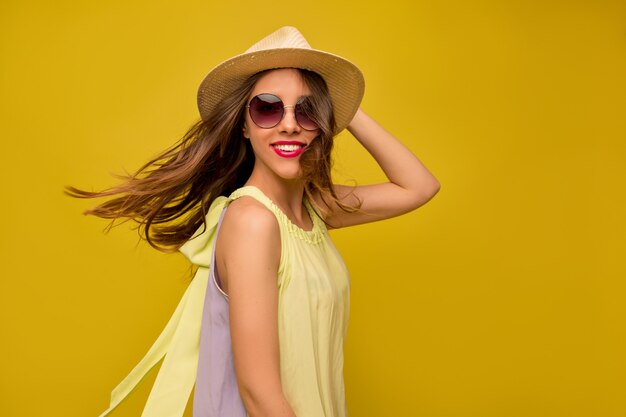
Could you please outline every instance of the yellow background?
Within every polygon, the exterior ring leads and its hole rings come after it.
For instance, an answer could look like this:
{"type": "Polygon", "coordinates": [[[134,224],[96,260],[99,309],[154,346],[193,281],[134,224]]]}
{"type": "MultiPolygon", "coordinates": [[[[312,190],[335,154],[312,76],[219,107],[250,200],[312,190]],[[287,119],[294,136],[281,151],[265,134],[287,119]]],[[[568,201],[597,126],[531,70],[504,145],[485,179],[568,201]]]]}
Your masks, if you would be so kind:
{"type": "MultiPolygon", "coordinates": [[[[0,4],[1,249],[0,416],[96,416],[106,408],[110,392],[144,354],[173,312],[189,276],[186,262],[178,255],[165,256],[147,247],[126,224],[104,235],[105,221],[79,214],[92,203],[62,196],[65,184],[97,190],[116,182],[109,174],[133,169],[181,136],[197,117],[195,97],[198,84],[209,69],[284,24],[296,25],[313,46],[348,57],[363,70],[367,85],[363,108],[413,149],[442,182],[442,191],[429,205],[399,219],[333,232],[352,274],[352,312],[346,351],[346,394],[351,417],[376,416],[481,417],[624,416],[626,412],[625,194],[626,164],[626,4],[621,1],[329,1],[303,2],[121,1],[92,2],[3,0],[0,4]]],[[[340,135],[336,156],[338,178],[366,183],[384,179],[371,159],[346,132],[340,135]]],[[[138,417],[155,373],[114,415],[138,417]]]]}

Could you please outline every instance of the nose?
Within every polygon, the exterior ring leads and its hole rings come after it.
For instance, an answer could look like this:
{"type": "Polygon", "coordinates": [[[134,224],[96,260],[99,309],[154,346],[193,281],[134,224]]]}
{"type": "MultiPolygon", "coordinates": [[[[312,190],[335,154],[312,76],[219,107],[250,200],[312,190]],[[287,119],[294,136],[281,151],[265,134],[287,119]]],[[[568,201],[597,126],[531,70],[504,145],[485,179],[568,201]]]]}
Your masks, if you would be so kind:
{"type": "Polygon", "coordinates": [[[301,129],[296,119],[295,114],[295,105],[284,106],[284,112],[283,117],[279,125],[280,131],[288,133],[295,133],[300,131],[301,129]]]}

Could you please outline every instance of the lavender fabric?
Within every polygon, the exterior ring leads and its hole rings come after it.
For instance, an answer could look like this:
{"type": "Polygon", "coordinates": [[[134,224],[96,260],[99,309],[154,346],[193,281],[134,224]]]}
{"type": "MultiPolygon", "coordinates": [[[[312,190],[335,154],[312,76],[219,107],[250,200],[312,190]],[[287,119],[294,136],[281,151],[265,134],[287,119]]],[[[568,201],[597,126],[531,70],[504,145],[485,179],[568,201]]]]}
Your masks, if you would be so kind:
{"type": "Polygon", "coordinates": [[[229,306],[227,297],[218,287],[215,264],[215,244],[226,209],[225,207],[221,214],[217,225],[212,253],[209,276],[203,310],[197,376],[194,394],[193,417],[246,417],[247,413],[239,393],[235,374],[229,324],[229,306]]]}

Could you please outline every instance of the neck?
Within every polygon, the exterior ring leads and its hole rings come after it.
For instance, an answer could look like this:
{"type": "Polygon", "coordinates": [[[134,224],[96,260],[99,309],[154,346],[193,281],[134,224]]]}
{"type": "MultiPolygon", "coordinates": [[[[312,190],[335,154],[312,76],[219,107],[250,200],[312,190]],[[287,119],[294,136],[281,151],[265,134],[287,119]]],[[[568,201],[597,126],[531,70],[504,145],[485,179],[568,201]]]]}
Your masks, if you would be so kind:
{"type": "Polygon", "coordinates": [[[254,171],[245,184],[246,186],[250,185],[258,188],[277,205],[291,218],[294,223],[302,225],[308,223],[308,214],[303,206],[304,190],[304,182],[300,180],[287,180],[275,176],[255,175],[254,171]]]}

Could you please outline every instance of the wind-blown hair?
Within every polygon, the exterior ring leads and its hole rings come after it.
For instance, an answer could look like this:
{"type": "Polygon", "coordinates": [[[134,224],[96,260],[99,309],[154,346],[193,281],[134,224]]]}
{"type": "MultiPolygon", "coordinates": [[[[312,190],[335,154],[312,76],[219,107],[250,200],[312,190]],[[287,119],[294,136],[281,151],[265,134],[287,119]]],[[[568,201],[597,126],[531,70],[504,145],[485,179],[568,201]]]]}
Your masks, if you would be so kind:
{"type": "MultiPolygon", "coordinates": [[[[105,190],[93,192],[66,186],[66,194],[79,198],[115,197],[85,211],[85,213],[112,220],[111,227],[117,219],[137,221],[140,234],[152,246],[164,252],[173,252],[188,240],[205,221],[205,216],[213,200],[219,196],[228,195],[238,188],[242,187],[251,175],[255,159],[250,143],[243,135],[244,111],[250,94],[255,84],[269,70],[255,74],[245,81],[229,96],[218,104],[210,116],[194,124],[176,144],[142,166],[134,174],[118,176],[124,182],[105,190]]],[[[313,196],[317,194],[328,208],[333,202],[345,211],[355,211],[354,207],[347,206],[340,201],[332,188],[331,171],[331,155],[335,122],[332,102],[325,82],[321,76],[314,72],[298,69],[304,81],[311,91],[310,107],[303,110],[319,125],[319,134],[300,156],[301,173],[307,199],[314,204],[313,196]]],[[[316,208],[323,211],[323,207],[316,208]]]]}

